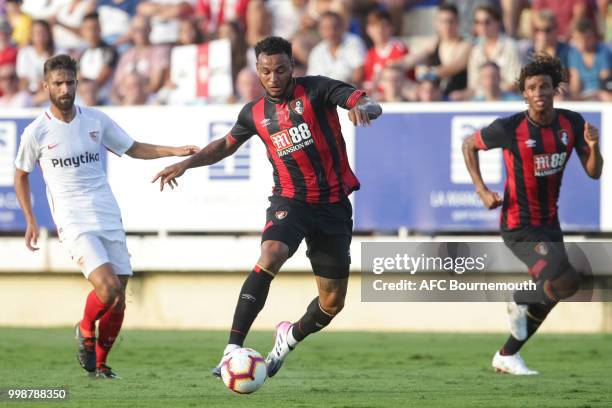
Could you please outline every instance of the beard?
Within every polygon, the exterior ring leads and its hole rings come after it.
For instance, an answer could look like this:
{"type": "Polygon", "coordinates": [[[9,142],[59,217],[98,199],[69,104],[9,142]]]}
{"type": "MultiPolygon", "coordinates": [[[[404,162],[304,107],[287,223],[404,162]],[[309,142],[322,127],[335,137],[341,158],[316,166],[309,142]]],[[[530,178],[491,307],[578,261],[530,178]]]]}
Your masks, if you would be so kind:
{"type": "Polygon", "coordinates": [[[75,94],[69,94],[60,98],[50,95],[50,99],[53,105],[55,106],[61,111],[65,112],[70,110],[73,108],[75,99],[75,94]]]}

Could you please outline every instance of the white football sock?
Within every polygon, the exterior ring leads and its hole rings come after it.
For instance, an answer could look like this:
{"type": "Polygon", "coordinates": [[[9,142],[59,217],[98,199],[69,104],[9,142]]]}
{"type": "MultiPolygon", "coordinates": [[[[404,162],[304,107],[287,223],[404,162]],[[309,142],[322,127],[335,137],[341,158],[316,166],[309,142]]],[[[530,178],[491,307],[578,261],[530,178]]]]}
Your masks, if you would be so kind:
{"type": "Polygon", "coordinates": [[[286,335],[288,345],[292,348],[294,348],[299,342],[294,338],[293,333],[293,324],[289,330],[288,329],[287,337],[286,335]]]}

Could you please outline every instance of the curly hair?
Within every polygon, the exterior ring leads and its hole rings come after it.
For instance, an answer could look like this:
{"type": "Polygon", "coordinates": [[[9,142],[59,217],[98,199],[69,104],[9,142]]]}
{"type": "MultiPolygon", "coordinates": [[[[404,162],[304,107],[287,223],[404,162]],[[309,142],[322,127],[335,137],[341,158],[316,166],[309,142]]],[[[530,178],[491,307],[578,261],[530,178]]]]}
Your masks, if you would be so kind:
{"type": "Polygon", "coordinates": [[[283,38],[274,36],[270,36],[258,42],[255,46],[255,50],[256,58],[261,54],[271,55],[280,54],[286,54],[290,58],[292,58],[292,44],[283,38]]]}
{"type": "Polygon", "coordinates": [[[553,87],[556,91],[561,83],[568,82],[568,75],[567,70],[563,67],[559,58],[544,53],[540,53],[533,56],[532,61],[522,68],[517,83],[521,92],[523,92],[525,88],[525,82],[527,78],[540,75],[547,75],[552,79],[553,87]]]}

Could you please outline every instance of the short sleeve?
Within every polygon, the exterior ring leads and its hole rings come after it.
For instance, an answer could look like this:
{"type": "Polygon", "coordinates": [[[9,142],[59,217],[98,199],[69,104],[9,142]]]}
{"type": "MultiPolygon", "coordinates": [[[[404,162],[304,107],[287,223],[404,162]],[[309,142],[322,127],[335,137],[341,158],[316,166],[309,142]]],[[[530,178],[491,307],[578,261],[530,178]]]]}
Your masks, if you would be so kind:
{"type": "Polygon", "coordinates": [[[118,54],[116,50],[112,46],[108,46],[103,49],[103,60],[104,64],[110,67],[114,67],[117,65],[118,59],[118,54]]]}
{"type": "Polygon", "coordinates": [[[15,167],[29,173],[33,171],[40,157],[40,149],[33,130],[29,126],[23,132],[15,161],[15,167]]]}
{"type": "Polygon", "coordinates": [[[508,148],[509,146],[510,136],[504,125],[504,119],[498,118],[488,126],[482,129],[476,133],[477,143],[477,147],[481,150],[488,150],[496,148],[508,148]]]}
{"type": "Polygon", "coordinates": [[[572,47],[571,47],[568,53],[568,67],[571,68],[579,69],[580,67],[580,62],[581,56],[579,52],[576,48],[572,47]]]}
{"type": "Polygon", "coordinates": [[[321,76],[316,77],[316,87],[324,102],[325,103],[333,105],[340,106],[345,109],[350,109],[354,107],[361,96],[367,94],[362,90],[358,90],[352,86],[344,82],[321,76]]]}
{"type": "Polygon", "coordinates": [[[235,142],[243,143],[256,133],[256,130],[253,125],[252,109],[252,102],[243,107],[238,116],[238,120],[237,121],[232,128],[229,135],[230,139],[235,142]]]}
{"type": "Polygon", "coordinates": [[[571,112],[571,116],[569,117],[572,128],[572,131],[574,135],[574,148],[577,154],[581,157],[590,153],[590,149],[586,142],[584,138],[584,131],[585,121],[581,114],[576,112],[571,112]]]}
{"type": "Polygon", "coordinates": [[[102,117],[103,127],[102,144],[110,151],[121,157],[133,145],[134,141],[120,126],[107,116],[101,113],[102,117]]]}

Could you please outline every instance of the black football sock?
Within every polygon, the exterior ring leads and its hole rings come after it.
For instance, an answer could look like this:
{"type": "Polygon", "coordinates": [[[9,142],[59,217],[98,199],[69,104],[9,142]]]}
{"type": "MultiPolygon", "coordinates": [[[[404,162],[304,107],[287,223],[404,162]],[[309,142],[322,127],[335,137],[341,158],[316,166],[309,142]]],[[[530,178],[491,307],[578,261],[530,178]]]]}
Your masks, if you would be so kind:
{"type": "Polygon", "coordinates": [[[500,354],[505,355],[512,355],[518,352],[522,347],[537,330],[550,312],[557,303],[535,303],[528,305],[527,314],[527,338],[524,340],[518,340],[511,335],[509,337],[500,351],[500,354]]]}
{"type": "Polygon", "coordinates": [[[292,334],[294,339],[299,342],[309,335],[319,331],[328,325],[333,320],[334,316],[322,310],[319,303],[319,299],[317,296],[309,305],[306,312],[298,322],[294,323],[292,330],[292,334]]]}
{"type": "Polygon", "coordinates": [[[251,326],[258,314],[262,309],[266,301],[273,275],[272,273],[256,266],[253,271],[249,274],[242,287],[235,310],[233,321],[228,343],[242,346],[251,326]]]}

